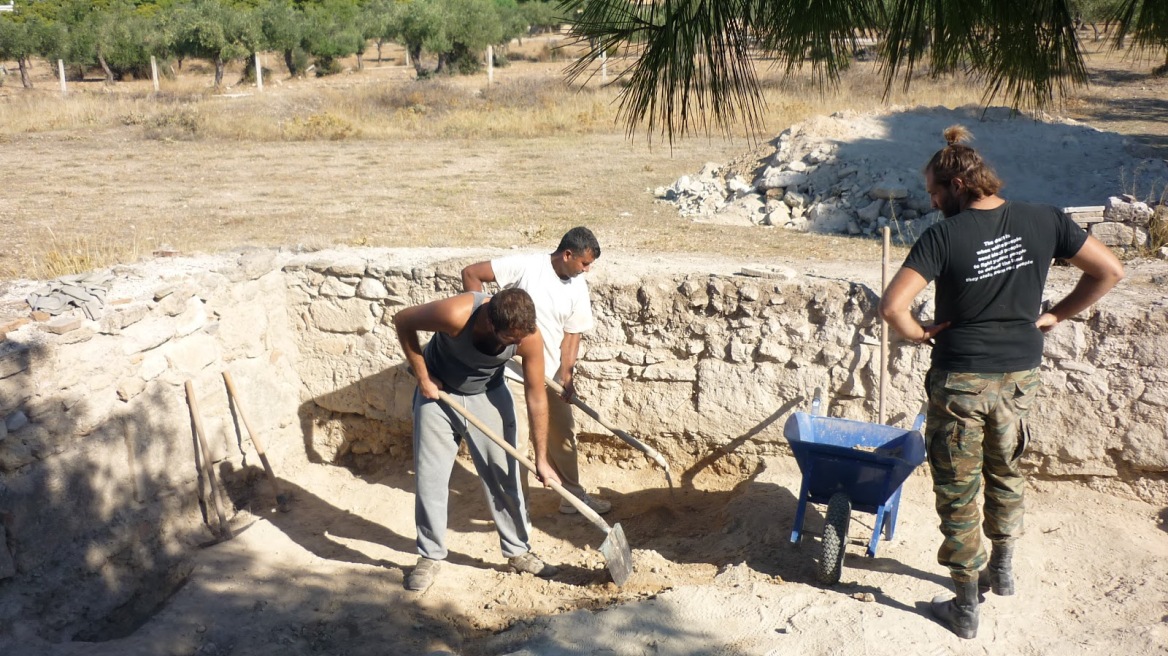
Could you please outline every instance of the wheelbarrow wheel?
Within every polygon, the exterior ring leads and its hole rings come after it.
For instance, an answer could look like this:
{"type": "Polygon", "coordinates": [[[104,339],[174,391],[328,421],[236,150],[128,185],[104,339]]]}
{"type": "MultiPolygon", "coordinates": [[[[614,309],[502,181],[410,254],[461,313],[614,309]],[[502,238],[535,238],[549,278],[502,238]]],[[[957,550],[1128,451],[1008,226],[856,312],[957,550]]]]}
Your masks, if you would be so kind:
{"type": "Polygon", "coordinates": [[[818,578],[823,584],[832,585],[838,583],[841,577],[851,511],[851,499],[846,493],[836,493],[829,500],[822,540],[822,552],[818,568],[818,578]]]}

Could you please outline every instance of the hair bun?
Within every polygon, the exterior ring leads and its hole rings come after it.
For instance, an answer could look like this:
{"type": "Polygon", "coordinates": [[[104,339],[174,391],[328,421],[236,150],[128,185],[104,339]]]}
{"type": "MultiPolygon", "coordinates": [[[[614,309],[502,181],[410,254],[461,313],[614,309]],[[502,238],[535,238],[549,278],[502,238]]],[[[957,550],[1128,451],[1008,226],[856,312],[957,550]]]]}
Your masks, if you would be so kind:
{"type": "Polygon", "coordinates": [[[961,125],[954,125],[945,129],[943,134],[948,146],[952,146],[970,141],[974,138],[968,129],[961,125]]]}

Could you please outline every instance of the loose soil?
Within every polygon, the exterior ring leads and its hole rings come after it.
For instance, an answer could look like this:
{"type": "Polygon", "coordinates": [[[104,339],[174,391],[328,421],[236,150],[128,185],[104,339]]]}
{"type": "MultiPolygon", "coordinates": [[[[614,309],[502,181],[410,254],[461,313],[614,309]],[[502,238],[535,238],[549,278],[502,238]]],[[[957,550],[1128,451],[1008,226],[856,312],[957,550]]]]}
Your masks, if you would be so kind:
{"type": "MultiPolygon", "coordinates": [[[[862,556],[872,516],[855,513],[842,584],[829,588],[814,582],[821,514],[812,509],[802,544],[789,543],[801,475],[789,457],[776,457],[754,466],[727,449],[675,467],[681,485],[670,492],[660,472],[616,443],[589,442],[586,482],[615,504],[608,519],[622,524],[634,549],[637,571],[623,588],[611,584],[597,550],[602,534],[581,517],[561,515],[553,492],[535,489],[531,499],[535,552],[562,569],[552,581],[507,573],[473,468],[463,459],[452,477],[451,556],[431,589],[419,595],[402,589],[403,576],[414,563],[413,482],[408,463],[390,463],[371,473],[318,464],[280,473],[293,493],[292,512],[275,513],[261,478],[252,489],[234,491],[236,539],[200,548],[184,586],[128,637],[100,643],[44,644],[13,626],[17,654],[465,654],[922,654],[1168,654],[1168,509],[1073,482],[1036,481],[1028,498],[1027,533],[1020,545],[1018,595],[987,598],[977,641],[961,641],[930,618],[925,601],[947,589],[946,572],[934,562],[939,540],[928,477],[922,470],[908,480],[895,540],[881,543],[876,559],[862,556]]],[[[311,248],[328,244],[453,247],[551,244],[567,226],[586,223],[605,236],[606,249],[688,262],[686,254],[740,254],[814,268],[815,260],[877,276],[878,247],[871,241],[689,223],[653,200],[649,190],[699,169],[705,161],[728,162],[748,151],[742,142],[691,140],[652,150],[618,133],[529,139],[284,142],[147,141],[128,128],[9,135],[1,139],[0,269],[7,277],[27,275],[52,252],[87,247],[95,262],[110,253],[123,257],[171,248],[193,253],[264,244],[311,248]]],[[[1168,154],[1168,88],[1113,55],[1092,55],[1094,86],[1068,102],[1068,116],[1132,136],[1147,152],[1168,154]]],[[[1163,268],[1140,279],[1149,294],[1163,294],[1163,268]]]]}
{"type": "Polygon", "coordinates": [[[1028,496],[1027,533],[1019,544],[1017,596],[987,598],[977,640],[962,641],[931,619],[925,602],[948,589],[947,572],[934,561],[940,540],[928,476],[920,469],[906,484],[894,541],[881,541],[875,559],[863,556],[875,516],[854,512],[841,584],[826,588],[815,580],[822,510],[811,507],[802,544],[789,542],[801,474],[788,456],[769,459],[750,470],[729,448],[674,474],[680,486],[671,491],[652,464],[612,444],[590,444],[584,475],[615,507],[606,519],[622,524],[632,547],[637,570],[621,589],[611,583],[598,547],[604,536],[584,518],[559,514],[556,494],[538,488],[531,494],[535,552],[562,570],[552,581],[508,573],[472,464],[464,457],[453,472],[449,543],[451,553],[432,587],[422,594],[403,590],[403,578],[415,562],[411,474],[401,462],[365,475],[321,464],[282,474],[294,496],[290,513],[277,513],[262,481],[236,498],[235,539],[201,549],[187,582],[149,622],[127,638],[100,643],[38,644],[30,640],[22,654],[58,655],[193,654],[518,654],[548,656],[598,654],[928,654],[1168,654],[1168,580],[1162,574],[1168,558],[1168,510],[1068,483],[1034,482],[1028,496]]]}

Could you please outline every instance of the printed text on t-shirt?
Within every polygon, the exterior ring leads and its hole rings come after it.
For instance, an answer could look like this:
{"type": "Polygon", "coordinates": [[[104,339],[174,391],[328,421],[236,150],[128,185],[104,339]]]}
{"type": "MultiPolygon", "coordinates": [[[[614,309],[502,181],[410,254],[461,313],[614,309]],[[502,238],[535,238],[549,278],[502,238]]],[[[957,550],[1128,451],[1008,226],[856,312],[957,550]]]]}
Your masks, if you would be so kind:
{"type": "Polygon", "coordinates": [[[1021,244],[1022,238],[1006,234],[991,240],[983,242],[986,247],[977,251],[978,259],[973,266],[973,275],[967,278],[964,282],[974,282],[987,279],[1000,274],[1027,266],[1032,265],[1034,261],[1025,259],[1027,251],[1021,244]]]}

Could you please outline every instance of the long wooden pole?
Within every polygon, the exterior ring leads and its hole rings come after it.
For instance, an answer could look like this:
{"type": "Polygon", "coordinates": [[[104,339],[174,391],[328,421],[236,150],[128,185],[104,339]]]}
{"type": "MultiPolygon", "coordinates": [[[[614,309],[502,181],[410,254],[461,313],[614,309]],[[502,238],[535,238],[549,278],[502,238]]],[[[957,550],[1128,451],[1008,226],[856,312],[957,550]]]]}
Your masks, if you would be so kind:
{"type": "MultiPolygon", "coordinates": [[[[888,333],[889,329],[886,321],[881,317],[880,346],[880,363],[878,409],[878,423],[885,424],[887,419],[886,404],[886,398],[888,371],[888,346],[889,340],[888,333]]],[[[882,230],[882,268],[881,297],[885,292],[889,284],[890,270],[890,229],[887,225],[882,230]]]]}
{"type": "Polygon", "coordinates": [[[287,499],[282,492],[277,479],[266,455],[265,444],[262,437],[254,430],[248,419],[241,402],[233,380],[229,371],[224,370],[222,374],[228,392],[250,437],[272,487],[279,511],[288,512],[287,499]]]}
{"type": "Polygon", "coordinates": [[[233,537],[233,533],[226,519],[220,503],[218,485],[213,469],[210,451],[205,440],[201,417],[197,402],[192,380],[186,380],[185,386],[190,412],[194,426],[197,440],[202,456],[202,470],[209,482],[210,494],[219,524],[220,532],[229,539],[233,537]]]}

